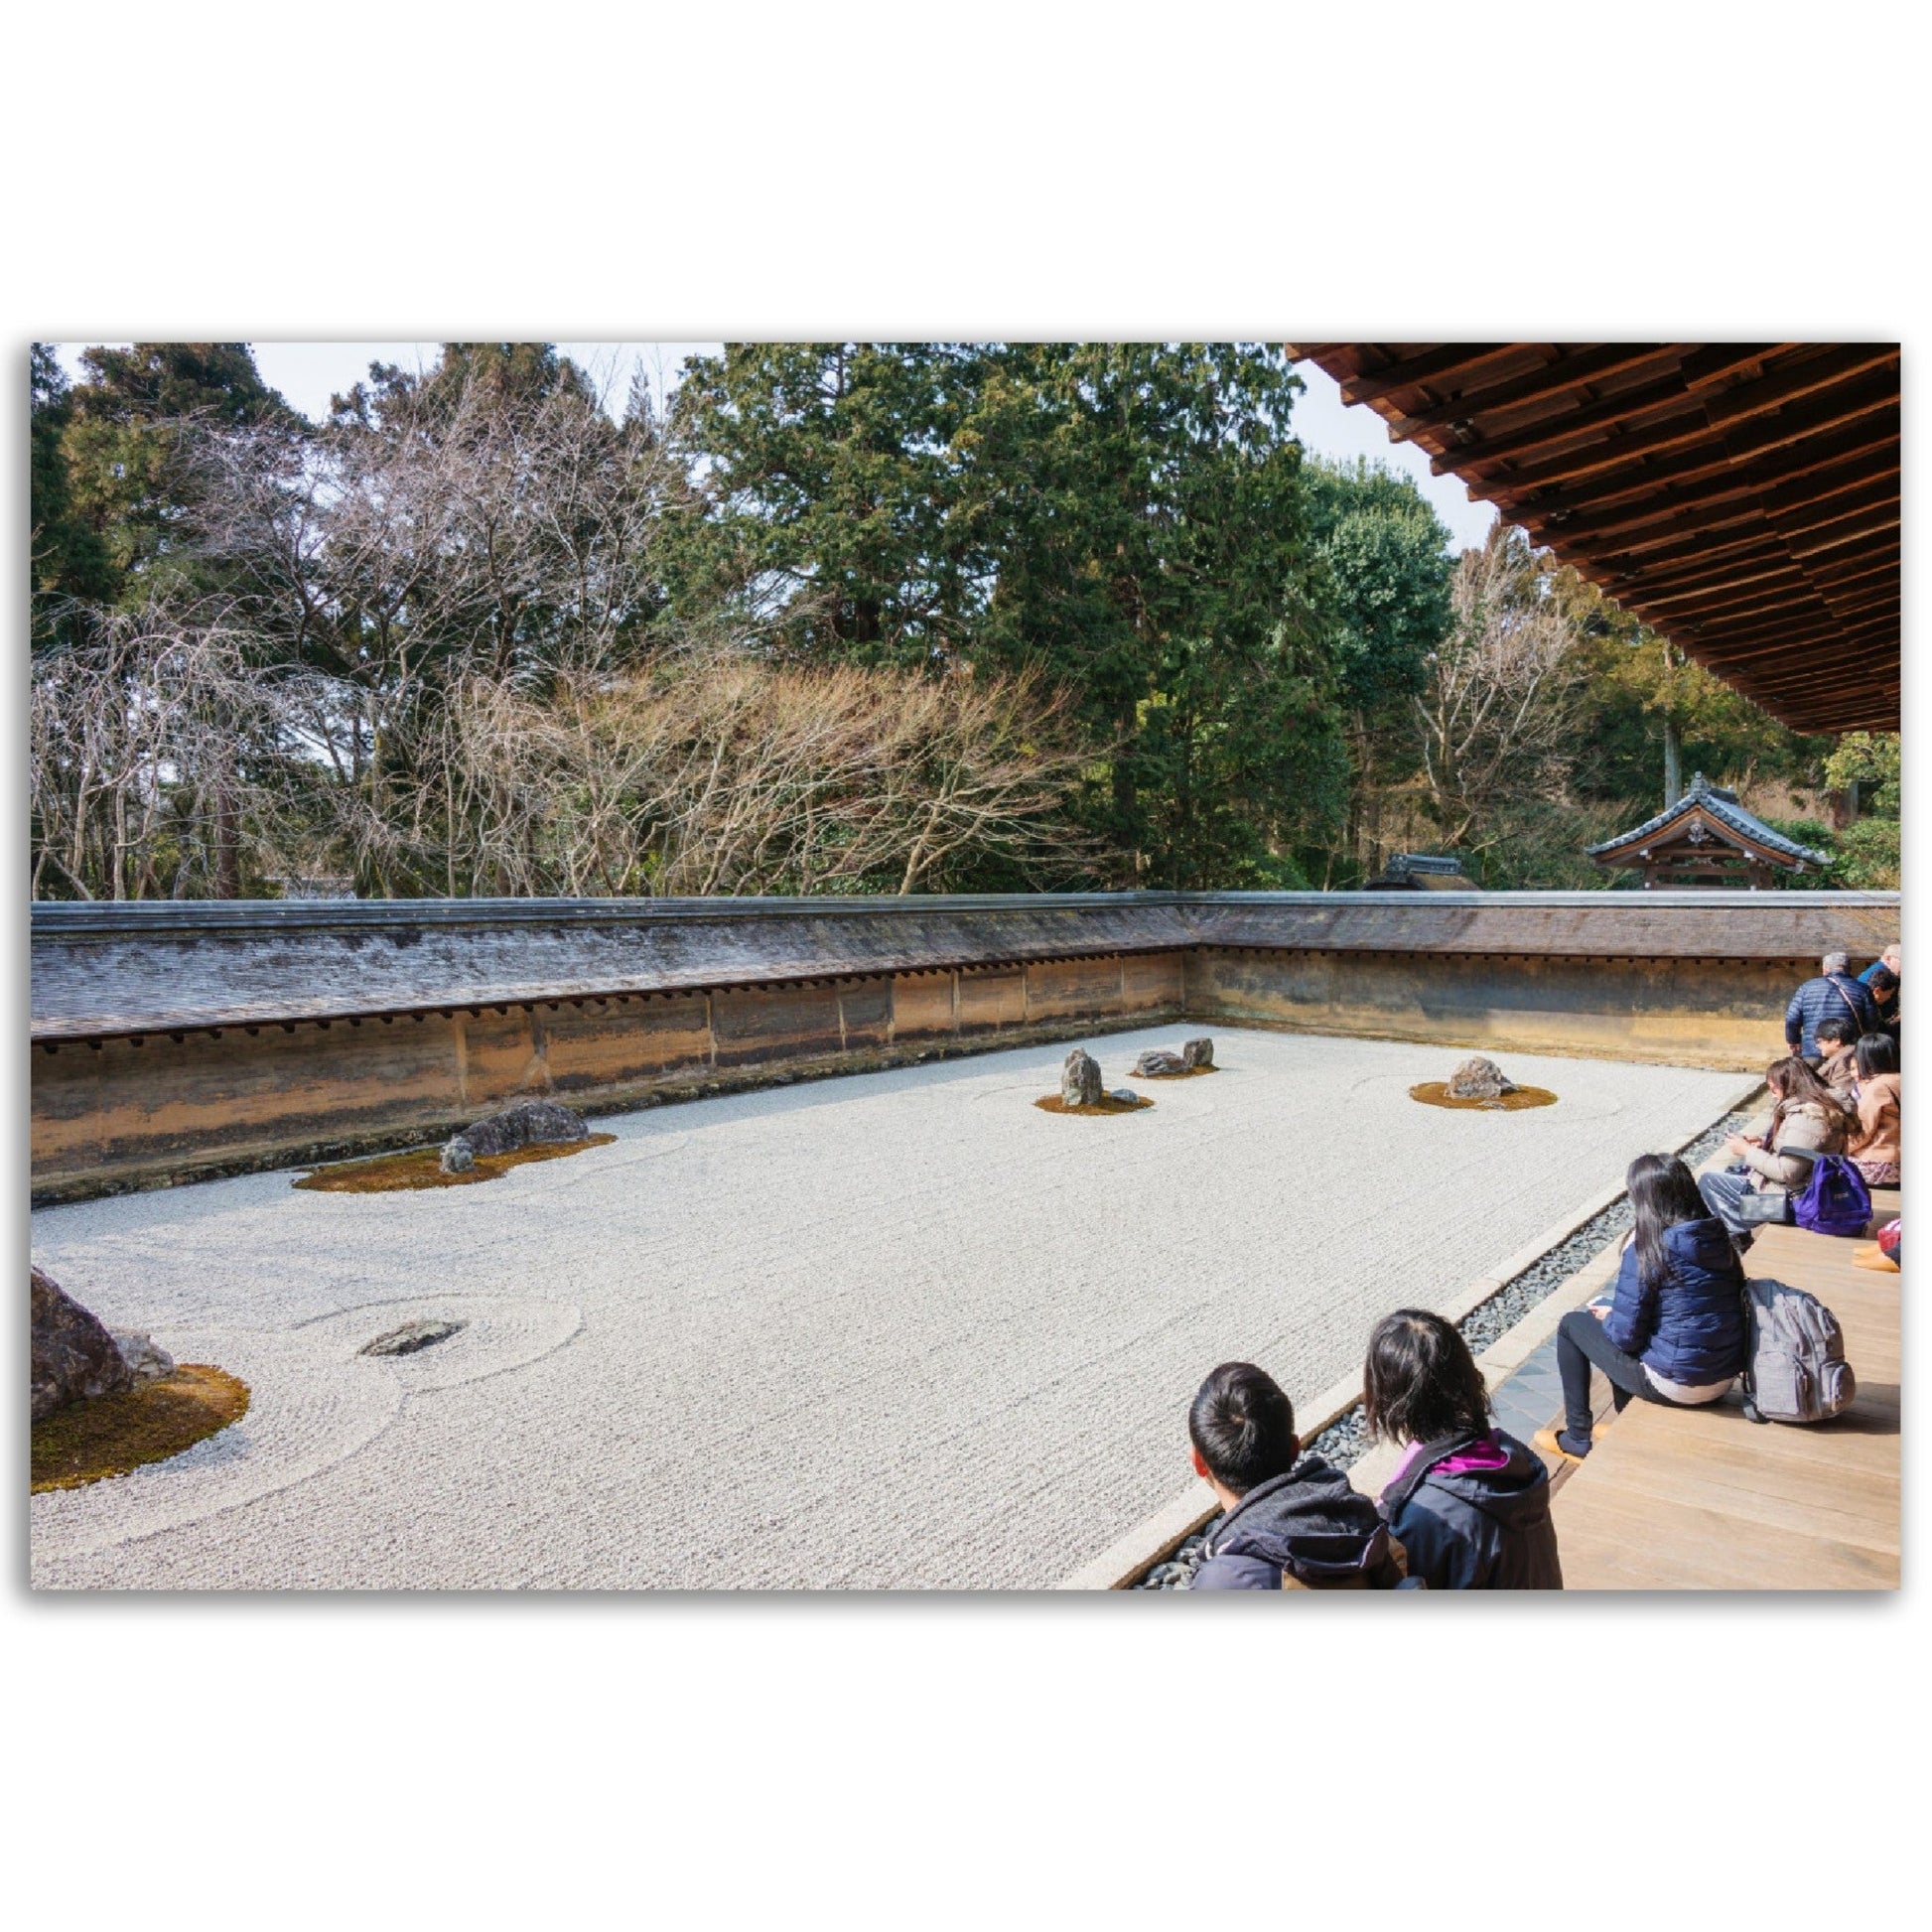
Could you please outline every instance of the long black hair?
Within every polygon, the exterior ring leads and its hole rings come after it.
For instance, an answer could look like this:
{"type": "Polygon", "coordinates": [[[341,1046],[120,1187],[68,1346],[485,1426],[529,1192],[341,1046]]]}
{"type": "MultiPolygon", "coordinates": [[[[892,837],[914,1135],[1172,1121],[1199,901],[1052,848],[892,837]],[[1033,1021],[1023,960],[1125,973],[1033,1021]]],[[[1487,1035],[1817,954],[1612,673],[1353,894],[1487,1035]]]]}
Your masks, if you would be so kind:
{"type": "Polygon", "coordinates": [[[1863,1035],[1858,1042],[1856,1054],[1858,1071],[1861,1078],[1868,1078],[1881,1074],[1897,1074],[1900,1069],[1897,1042],[1887,1034],[1875,1033],[1863,1035]]]}
{"type": "Polygon", "coordinates": [[[1626,1189],[1632,1206],[1639,1279],[1645,1288],[1659,1287],[1668,1279],[1669,1262],[1664,1243],[1666,1231],[1674,1225],[1711,1218],[1711,1213],[1687,1165],[1675,1156],[1645,1154],[1634,1159],[1626,1173],[1626,1189]]]}

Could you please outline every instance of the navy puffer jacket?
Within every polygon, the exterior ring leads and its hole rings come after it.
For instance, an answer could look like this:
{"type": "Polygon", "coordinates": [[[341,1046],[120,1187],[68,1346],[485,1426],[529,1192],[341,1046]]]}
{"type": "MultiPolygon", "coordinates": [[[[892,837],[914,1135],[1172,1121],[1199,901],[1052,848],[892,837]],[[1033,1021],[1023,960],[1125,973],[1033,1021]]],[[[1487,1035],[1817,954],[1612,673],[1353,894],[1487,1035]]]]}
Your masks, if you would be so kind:
{"type": "Polygon", "coordinates": [[[1639,1358],[1662,1378],[1684,1385],[1706,1385],[1739,1374],[1746,1365],[1747,1339],[1741,1302],[1743,1272],[1722,1220],[1710,1218],[1673,1224],[1663,1235],[1669,1275],[1662,1284],[1640,1284],[1635,1243],[1624,1252],[1605,1328],[1608,1339],[1622,1352],[1639,1358]]]}
{"type": "Polygon", "coordinates": [[[1550,1479],[1542,1459],[1513,1437],[1498,1430],[1483,1438],[1463,1436],[1427,1446],[1411,1458],[1402,1475],[1382,1492],[1381,1511],[1407,1554],[1409,1576],[1433,1589],[1505,1589],[1562,1588],[1562,1575],[1550,1505],[1550,1479]]]}

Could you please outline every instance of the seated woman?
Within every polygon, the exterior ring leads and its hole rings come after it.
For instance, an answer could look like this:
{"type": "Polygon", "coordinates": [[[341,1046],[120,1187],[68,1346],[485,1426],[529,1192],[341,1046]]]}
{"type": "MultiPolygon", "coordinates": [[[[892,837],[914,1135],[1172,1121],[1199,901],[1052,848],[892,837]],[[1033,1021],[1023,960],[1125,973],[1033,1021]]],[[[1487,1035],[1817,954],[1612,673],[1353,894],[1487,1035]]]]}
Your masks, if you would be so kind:
{"type": "Polygon", "coordinates": [[[1758,1226],[1791,1220],[1790,1194],[1804,1189],[1813,1164],[1793,1149],[1841,1155],[1856,1118],[1804,1060],[1793,1055],[1770,1064],[1764,1077],[1775,1101],[1768,1119],[1746,1136],[1728,1136],[1725,1146],[1737,1162],[1728,1172],[1705,1173],[1697,1184],[1710,1212],[1721,1218],[1740,1253],[1749,1245],[1758,1226]]]}
{"type": "Polygon", "coordinates": [[[1589,1382],[1592,1365],[1612,1383],[1614,1409],[1621,1411],[1631,1398],[1674,1405],[1702,1405],[1720,1400],[1746,1365],[1747,1333],[1742,1303],[1743,1272],[1724,1224],[1709,1212],[1689,1169],[1676,1157],[1644,1155],[1631,1164],[1625,1181],[1635,1218],[1609,1306],[1572,1311],[1558,1324],[1557,1355],[1566,1411],[1562,1431],[1538,1431],[1536,1447],[1574,1460],[1588,1455],[1593,1442],[1589,1382]]]}
{"type": "Polygon", "coordinates": [[[1382,1491],[1379,1507],[1392,1535],[1405,1547],[1408,1577],[1434,1589],[1562,1588],[1546,1466],[1526,1446],[1493,1426],[1483,1377],[1460,1333],[1432,1311],[1401,1310],[1382,1319],[1371,1334],[1364,1373],[1364,1414],[1373,1435],[1407,1446],[1402,1459],[1382,1491]]]}
{"type": "Polygon", "coordinates": [[[1900,1185],[1900,1078],[1897,1045],[1888,1035],[1880,1033],[1863,1035],[1856,1048],[1858,1119],[1844,1150],[1870,1185],[1895,1186],[1900,1185]]]}

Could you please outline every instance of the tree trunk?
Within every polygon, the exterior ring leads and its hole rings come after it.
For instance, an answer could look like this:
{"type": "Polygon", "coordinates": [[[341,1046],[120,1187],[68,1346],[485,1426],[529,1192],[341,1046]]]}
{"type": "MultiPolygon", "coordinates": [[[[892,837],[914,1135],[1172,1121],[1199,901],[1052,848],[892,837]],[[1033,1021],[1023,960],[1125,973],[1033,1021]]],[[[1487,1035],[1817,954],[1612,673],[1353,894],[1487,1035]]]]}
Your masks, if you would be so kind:
{"type": "Polygon", "coordinates": [[[217,774],[215,784],[214,860],[213,897],[222,899],[235,899],[240,897],[237,820],[232,773],[225,766],[217,774]]]}
{"type": "Polygon", "coordinates": [[[1664,720],[1664,807],[1667,811],[1683,796],[1681,738],[1675,724],[1667,715],[1664,720]]]}

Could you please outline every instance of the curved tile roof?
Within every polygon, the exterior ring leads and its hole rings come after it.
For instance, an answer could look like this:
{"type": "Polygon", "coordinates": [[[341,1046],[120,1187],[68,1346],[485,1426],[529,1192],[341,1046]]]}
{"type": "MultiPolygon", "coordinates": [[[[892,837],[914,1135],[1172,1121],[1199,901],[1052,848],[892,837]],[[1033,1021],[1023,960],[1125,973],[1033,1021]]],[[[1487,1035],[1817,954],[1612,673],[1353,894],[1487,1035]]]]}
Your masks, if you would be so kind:
{"type": "Polygon", "coordinates": [[[1732,832],[1790,860],[1794,866],[1808,865],[1823,870],[1831,865],[1831,855],[1803,846],[1776,831],[1740,805],[1733,792],[1710,784],[1700,772],[1684,795],[1674,804],[1633,829],[1585,850],[1592,859],[1654,842],[1665,829],[1698,809],[1732,832]]]}

